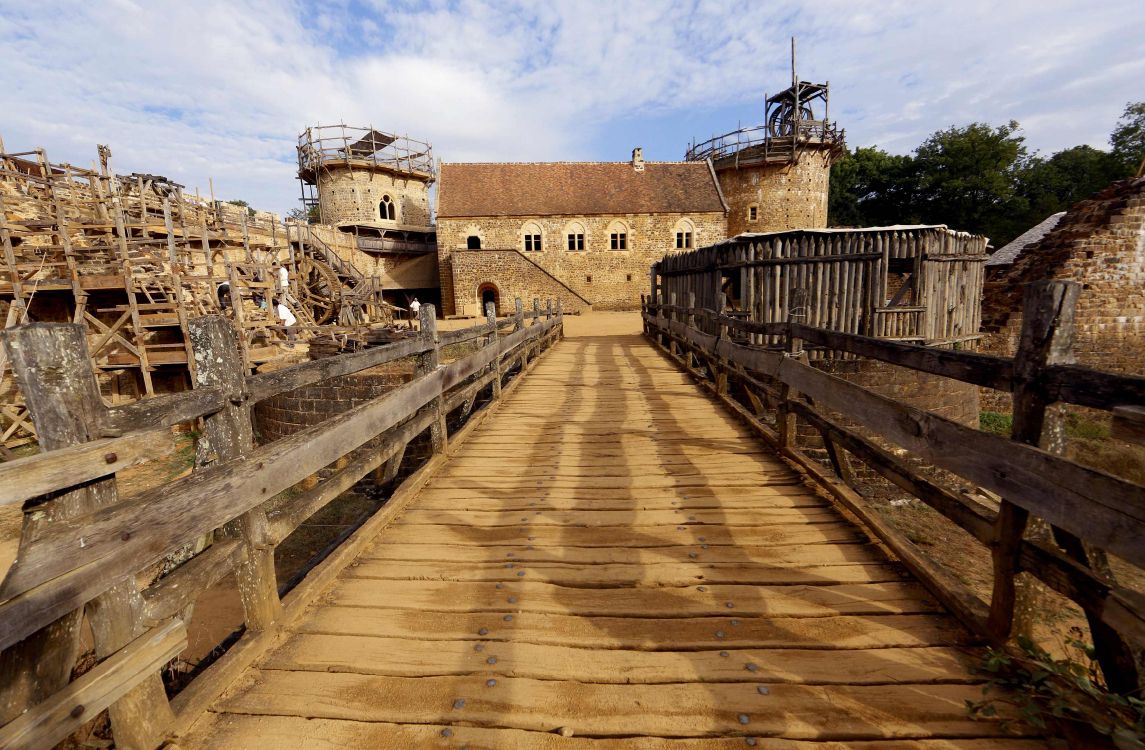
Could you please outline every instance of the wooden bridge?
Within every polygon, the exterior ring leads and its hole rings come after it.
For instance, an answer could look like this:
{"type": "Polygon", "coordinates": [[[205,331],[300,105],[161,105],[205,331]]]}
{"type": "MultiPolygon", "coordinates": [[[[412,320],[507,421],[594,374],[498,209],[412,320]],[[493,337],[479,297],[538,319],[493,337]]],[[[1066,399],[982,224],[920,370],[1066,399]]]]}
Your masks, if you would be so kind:
{"type": "MultiPolygon", "coordinates": [[[[1021,538],[1026,510],[1045,516],[1059,530],[1141,563],[1142,488],[1025,444],[981,433],[883,399],[799,361],[799,342],[812,342],[1042,399],[1016,402],[1016,426],[1053,400],[1120,406],[1145,403],[1145,380],[1062,366],[1026,347],[1014,361],[887,342],[791,324],[753,324],[687,305],[648,304],[644,334],[564,337],[561,313],[534,303],[533,311],[460,331],[437,333],[431,306],[424,306],[420,338],[244,379],[230,328],[214,317],[193,322],[197,391],[115,409],[100,405],[77,328],[33,325],[5,333],[5,346],[37,419],[45,453],[0,467],[0,503],[48,496],[30,504],[19,557],[0,589],[1,747],[50,747],[107,707],[119,747],[177,747],[722,748],[1023,749],[1045,746],[1036,730],[968,716],[966,702],[981,699],[983,678],[972,671],[986,643],[1008,639],[1017,571],[1034,574],[1087,609],[1108,677],[1128,637],[1143,633],[1139,595],[1114,585],[1069,549],[1021,538]],[[869,509],[849,486],[848,460],[860,460],[908,489],[991,547],[999,575],[991,610],[869,509]],[[287,593],[274,579],[274,549],[299,523],[370,472],[396,477],[408,444],[428,432],[431,456],[395,489],[387,504],[287,593]],[[404,358],[415,357],[415,379],[387,395],[276,443],[253,447],[249,405],[272,394],[404,358]],[[159,670],[186,645],[185,623],[200,592],[232,571],[240,578],[247,632],[216,662],[169,700],[159,670]],[[116,497],[114,472],[163,453],[167,425],[203,418],[200,466],[190,476],[124,501],[116,497]],[[856,421],[1009,499],[997,511],[932,482],[852,426],[856,421]],[[796,419],[823,432],[837,475],[808,458],[794,440],[796,419]],[[70,679],[85,609],[99,662],[83,675],[70,679]],[[782,337],[788,354],[737,342],[737,332],[782,337]],[[333,468],[317,487],[283,494],[323,467],[333,468]],[[164,561],[165,576],[143,579],[138,573],[164,561]],[[697,316],[717,325],[715,336],[695,325],[697,316]]],[[[1042,353],[1068,320],[1027,314],[1027,327],[1043,326],[1042,353]]],[[[1132,433],[1136,411],[1121,409],[1123,428],[1132,433]]]]}

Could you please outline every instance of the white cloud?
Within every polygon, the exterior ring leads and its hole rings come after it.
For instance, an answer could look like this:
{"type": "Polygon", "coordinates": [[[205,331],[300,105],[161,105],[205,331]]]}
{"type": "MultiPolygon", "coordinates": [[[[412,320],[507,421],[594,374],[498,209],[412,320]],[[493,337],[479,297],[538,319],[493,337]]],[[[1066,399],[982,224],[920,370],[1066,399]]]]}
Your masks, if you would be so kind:
{"type": "MultiPolygon", "coordinates": [[[[832,82],[832,111],[854,144],[908,151],[933,130],[970,121],[1022,121],[1031,145],[1046,152],[1080,143],[1102,146],[1126,101],[1145,98],[1145,57],[1137,53],[1145,22],[1139,0],[1011,2],[892,2],[827,0],[808,5],[792,2],[549,1],[357,2],[327,0],[310,6],[285,0],[175,2],[23,2],[0,0],[0,132],[11,150],[44,145],[52,159],[91,163],[97,142],[111,144],[118,170],[156,172],[204,190],[213,175],[217,193],[281,211],[294,204],[294,138],[307,124],[347,121],[430,139],[445,160],[615,158],[632,144],[611,142],[621,124],[652,117],[663,127],[716,109],[748,122],[760,118],[760,94],[781,89],[788,82],[788,36],[798,35],[801,77],[832,82]]],[[[683,124],[664,141],[683,143],[693,135],[683,124]]],[[[732,130],[735,118],[703,125],[732,130]]]]}

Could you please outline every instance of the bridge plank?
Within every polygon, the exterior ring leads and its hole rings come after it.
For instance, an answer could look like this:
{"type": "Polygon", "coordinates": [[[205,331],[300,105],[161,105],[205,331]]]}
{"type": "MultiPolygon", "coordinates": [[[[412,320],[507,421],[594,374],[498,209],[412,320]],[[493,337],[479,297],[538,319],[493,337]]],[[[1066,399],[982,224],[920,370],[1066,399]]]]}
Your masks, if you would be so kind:
{"type": "Polygon", "coordinates": [[[347,577],[328,595],[331,602],[346,606],[371,607],[382,601],[391,606],[432,611],[481,611],[504,612],[511,620],[514,612],[528,611],[596,617],[626,616],[667,618],[732,613],[746,617],[904,614],[940,611],[937,606],[916,583],[796,585],[760,587],[755,586],[711,585],[704,592],[695,587],[675,589],[631,587],[604,589],[565,587],[529,580],[527,566],[517,571],[527,575],[518,583],[506,584],[499,590],[494,583],[476,582],[370,580],[347,577]],[[515,595],[519,601],[509,604],[508,598],[515,595]]]}
{"type": "Polygon", "coordinates": [[[574,490],[559,493],[546,489],[542,497],[536,498],[522,493],[506,496],[505,492],[494,487],[474,491],[424,490],[419,499],[418,509],[529,511],[540,509],[555,511],[590,510],[595,511],[620,510],[702,510],[721,509],[734,510],[790,508],[820,508],[828,505],[819,495],[797,484],[762,487],[749,493],[736,488],[697,488],[687,493],[648,491],[588,495],[574,490]]]}
{"type": "Polygon", "coordinates": [[[581,510],[559,511],[546,509],[510,510],[486,510],[410,509],[401,515],[401,524],[420,524],[461,523],[480,528],[514,526],[526,523],[532,526],[616,526],[685,524],[690,525],[716,524],[726,526],[758,526],[779,523],[838,523],[840,519],[838,512],[828,506],[805,508],[761,508],[745,510],[685,510],[581,510]]]}
{"type": "Polygon", "coordinates": [[[680,650],[731,648],[792,648],[832,650],[841,649],[975,645],[977,640],[955,620],[945,615],[905,615],[747,618],[729,615],[664,619],[653,618],[607,617],[584,618],[575,616],[528,612],[516,613],[510,627],[499,613],[456,612],[437,613],[427,618],[421,611],[383,607],[363,608],[331,605],[313,609],[295,627],[296,632],[425,639],[476,641],[480,639],[605,649],[680,650]],[[723,638],[715,634],[722,629],[723,638]]]}
{"type": "Polygon", "coordinates": [[[611,564],[642,565],[685,563],[697,566],[726,563],[746,565],[789,566],[885,562],[885,556],[872,545],[859,543],[810,545],[804,544],[758,546],[736,545],[711,545],[705,550],[695,544],[661,547],[565,547],[536,546],[441,544],[432,543],[416,544],[393,543],[388,538],[374,544],[360,555],[360,560],[421,561],[450,561],[460,563],[475,563],[495,561],[544,562],[594,566],[611,564]]]}
{"type": "Polygon", "coordinates": [[[742,545],[755,546],[832,543],[865,540],[856,528],[848,524],[819,524],[809,528],[787,525],[731,528],[713,525],[698,532],[699,526],[636,526],[591,528],[569,527],[537,527],[527,526],[478,529],[462,525],[396,524],[384,535],[387,540],[400,543],[460,543],[494,545],[581,547],[668,547],[689,543],[696,532],[704,535],[708,545],[742,545]]]}
{"type": "MultiPolygon", "coordinates": [[[[402,724],[278,716],[252,716],[237,714],[220,714],[209,717],[187,744],[207,746],[278,750],[309,750],[314,747],[407,748],[446,748],[469,747],[475,750],[514,748],[518,750],[662,750],[665,740],[661,737],[590,738],[573,736],[566,738],[558,733],[442,724],[402,724]]],[[[774,738],[753,738],[759,750],[1044,750],[1045,744],[1036,740],[1001,738],[979,739],[894,740],[831,742],[803,741],[774,738]]],[[[742,750],[745,746],[745,737],[678,739],[671,745],[686,750],[742,750]]]]}
{"type": "Polygon", "coordinates": [[[262,669],[365,674],[406,677],[486,674],[489,670],[489,659],[495,659],[499,675],[546,680],[567,680],[607,684],[697,682],[701,683],[757,681],[771,684],[872,685],[900,683],[937,684],[980,684],[984,679],[969,673],[975,659],[962,649],[942,647],[830,650],[804,649],[720,649],[689,651],[607,650],[501,641],[442,641],[320,634],[294,636],[264,660],[262,669]]]}
{"type": "MultiPolygon", "coordinates": [[[[756,565],[740,562],[721,564],[691,564],[663,563],[630,565],[599,563],[589,565],[554,562],[527,562],[528,572],[539,580],[561,586],[594,587],[638,586],[649,587],[675,587],[708,584],[775,585],[841,583],[878,583],[900,581],[906,577],[901,569],[889,564],[864,564],[777,566],[768,564],[756,565]]],[[[521,561],[501,559],[495,562],[476,563],[472,562],[361,560],[346,576],[367,579],[516,582],[521,561]]]]}
{"type": "Polygon", "coordinates": [[[936,685],[822,686],[769,684],[767,696],[757,692],[757,683],[705,684],[621,685],[525,679],[490,675],[407,678],[338,673],[267,670],[251,674],[220,707],[230,712],[405,723],[465,723],[470,725],[548,731],[570,726],[576,734],[598,736],[641,734],[668,737],[692,737],[757,734],[796,739],[857,739],[1002,736],[1005,732],[998,724],[970,720],[964,702],[982,697],[979,685],[936,685]],[[464,701],[462,708],[452,708],[459,699],[464,701]]]}

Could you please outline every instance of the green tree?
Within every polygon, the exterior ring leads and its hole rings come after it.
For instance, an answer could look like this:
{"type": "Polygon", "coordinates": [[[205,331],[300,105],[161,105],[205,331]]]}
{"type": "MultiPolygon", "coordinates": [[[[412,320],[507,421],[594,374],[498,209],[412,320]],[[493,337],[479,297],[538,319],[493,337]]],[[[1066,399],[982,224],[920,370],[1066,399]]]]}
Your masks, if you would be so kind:
{"type": "Polygon", "coordinates": [[[844,155],[832,165],[829,195],[829,217],[831,226],[874,226],[915,221],[917,197],[916,175],[912,157],[890,154],[876,147],[861,147],[844,155]]]}
{"type": "Polygon", "coordinates": [[[1145,159],[1145,101],[1128,104],[1111,135],[1110,140],[1113,155],[1123,167],[1123,176],[1131,176],[1137,172],[1145,159]]]}
{"type": "Polygon", "coordinates": [[[1025,214],[1028,206],[1019,189],[1019,176],[1028,165],[1029,157],[1017,121],[1011,121],[1006,125],[994,127],[984,123],[973,123],[964,127],[954,127],[934,133],[918,147],[914,161],[917,177],[919,214],[924,222],[948,224],[951,228],[987,235],[997,242],[1014,235],[1015,216],[1025,214]]]}
{"type": "Polygon", "coordinates": [[[1028,205],[1026,225],[1033,225],[1052,213],[1067,210],[1079,201],[1087,199],[1124,175],[1124,166],[1114,155],[1085,145],[1081,145],[1055,153],[1049,159],[1033,158],[1019,175],[1019,191],[1028,205]]]}

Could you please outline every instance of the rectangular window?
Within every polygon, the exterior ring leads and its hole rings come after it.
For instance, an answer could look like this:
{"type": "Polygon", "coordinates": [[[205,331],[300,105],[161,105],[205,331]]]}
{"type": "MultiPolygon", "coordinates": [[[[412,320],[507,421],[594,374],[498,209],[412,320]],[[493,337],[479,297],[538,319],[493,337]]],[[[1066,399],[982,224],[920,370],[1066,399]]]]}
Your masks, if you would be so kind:
{"type": "Polygon", "coordinates": [[[584,235],[580,233],[575,234],[571,233],[567,235],[568,243],[568,250],[573,251],[580,251],[584,250],[584,235]]]}
{"type": "Polygon", "coordinates": [[[611,233],[610,238],[612,250],[627,250],[627,237],[626,233],[621,232],[619,233],[611,233]]]}
{"type": "Polygon", "coordinates": [[[692,232],[676,232],[676,249],[687,249],[692,247],[692,232]]]}
{"type": "Polygon", "coordinates": [[[756,221],[758,212],[757,206],[749,206],[749,221],[756,221]]]}
{"type": "Polygon", "coordinates": [[[526,252],[542,251],[541,235],[537,234],[526,234],[524,237],[524,248],[526,252]]]}
{"type": "Polygon", "coordinates": [[[592,275],[587,275],[586,278],[586,282],[591,283],[593,279],[592,275]]]}

